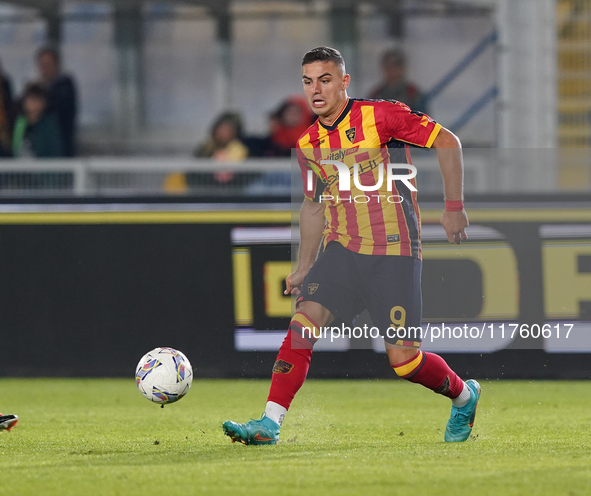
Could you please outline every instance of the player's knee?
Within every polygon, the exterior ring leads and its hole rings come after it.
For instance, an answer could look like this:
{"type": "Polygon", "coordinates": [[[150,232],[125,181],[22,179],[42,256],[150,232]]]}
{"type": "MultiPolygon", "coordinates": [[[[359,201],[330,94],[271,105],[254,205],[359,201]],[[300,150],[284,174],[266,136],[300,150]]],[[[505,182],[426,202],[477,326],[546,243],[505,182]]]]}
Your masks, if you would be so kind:
{"type": "Polygon", "coordinates": [[[328,326],[334,321],[335,317],[329,310],[319,303],[312,301],[302,301],[298,306],[298,312],[301,312],[306,315],[319,326],[328,326]]]}
{"type": "Polygon", "coordinates": [[[398,376],[403,377],[407,375],[407,371],[405,370],[409,367],[405,367],[409,362],[416,358],[419,353],[419,350],[412,348],[393,348],[391,349],[387,349],[387,352],[389,359],[390,364],[398,376]]]}

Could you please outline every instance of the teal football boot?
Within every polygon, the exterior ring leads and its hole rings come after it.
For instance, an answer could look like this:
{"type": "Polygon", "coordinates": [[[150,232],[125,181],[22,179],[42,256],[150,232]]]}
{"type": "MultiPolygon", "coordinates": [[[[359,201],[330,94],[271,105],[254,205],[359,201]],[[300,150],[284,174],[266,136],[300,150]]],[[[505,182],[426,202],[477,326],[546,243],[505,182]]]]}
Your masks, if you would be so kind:
{"type": "Polygon", "coordinates": [[[452,406],[450,418],[447,423],[444,438],[446,442],[462,442],[467,440],[471,433],[473,426],[477,407],[481,392],[481,388],[478,382],[474,380],[467,380],[466,384],[470,390],[470,399],[466,405],[462,407],[452,406]]]}
{"type": "Polygon", "coordinates": [[[224,434],[230,437],[233,443],[238,441],[246,445],[273,445],[277,444],[279,439],[280,425],[269,418],[263,413],[260,420],[252,420],[243,424],[227,421],[223,423],[223,428],[224,434]]]}

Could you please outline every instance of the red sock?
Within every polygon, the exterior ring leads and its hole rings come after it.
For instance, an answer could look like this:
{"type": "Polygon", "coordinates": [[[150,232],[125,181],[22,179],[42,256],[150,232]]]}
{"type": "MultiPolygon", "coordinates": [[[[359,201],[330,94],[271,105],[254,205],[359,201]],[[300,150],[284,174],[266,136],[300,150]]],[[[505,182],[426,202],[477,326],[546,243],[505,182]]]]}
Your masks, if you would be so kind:
{"type": "Polygon", "coordinates": [[[414,383],[420,384],[432,390],[436,393],[452,398],[458,397],[463,390],[464,384],[460,377],[453,371],[441,357],[435,354],[427,352],[423,352],[419,350],[414,357],[393,367],[397,375],[414,383]]]}
{"type": "Polygon", "coordinates": [[[312,347],[316,340],[308,330],[310,330],[317,335],[319,331],[313,331],[319,327],[305,314],[301,312],[296,312],[291,320],[288,332],[280,348],[273,370],[271,387],[267,401],[272,401],[288,409],[295,395],[305,381],[312,355],[312,347]]]}

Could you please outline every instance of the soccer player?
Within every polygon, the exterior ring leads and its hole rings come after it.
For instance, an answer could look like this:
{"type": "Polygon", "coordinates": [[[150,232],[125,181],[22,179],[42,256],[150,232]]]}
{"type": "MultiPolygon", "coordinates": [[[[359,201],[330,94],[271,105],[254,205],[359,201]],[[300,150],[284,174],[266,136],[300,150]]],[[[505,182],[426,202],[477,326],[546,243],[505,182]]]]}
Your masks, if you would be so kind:
{"type": "Polygon", "coordinates": [[[0,431],[5,430],[9,431],[17,424],[18,420],[18,416],[14,415],[2,415],[0,412],[0,431]]]}
{"type": "Polygon", "coordinates": [[[305,198],[300,211],[300,248],[297,269],[286,278],[286,294],[299,294],[297,307],[273,368],[271,386],[265,411],[260,419],[241,424],[230,421],[223,422],[223,430],[232,440],[248,444],[276,444],[284,417],[295,395],[305,380],[319,329],[336,321],[351,323],[365,308],[384,337],[389,361],[397,375],[451,399],[452,407],[444,437],[447,442],[464,442],[470,435],[480,394],[480,385],[474,380],[463,381],[438,355],[420,350],[421,335],[399,337],[398,331],[420,326],[422,313],[420,219],[413,179],[383,180],[391,177],[383,170],[387,164],[410,164],[408,144],[436,149],[444,183],[445,209],[440,221],[451,243],[461,244],[469,221],[463,206],[463,167],[461,145],[457,137],[427,116],[397,101],[351,99],[346,95],[350,80],[341,54],[333,48],[318,47],[305,54],[302,63],[302,78],[307,101],[319,119],[299,138],[297,154],[302,172],[305,198]],[[324,237],[324,249],[318,257],[318,249],[324,237]],[[344,162],[344,180],[340,178],[344,162]]]}

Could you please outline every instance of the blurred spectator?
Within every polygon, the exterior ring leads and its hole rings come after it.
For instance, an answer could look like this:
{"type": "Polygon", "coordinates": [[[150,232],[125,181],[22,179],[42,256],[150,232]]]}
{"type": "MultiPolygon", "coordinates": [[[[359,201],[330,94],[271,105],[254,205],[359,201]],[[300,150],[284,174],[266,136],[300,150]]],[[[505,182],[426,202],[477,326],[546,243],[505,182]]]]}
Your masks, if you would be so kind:
{"type": "Polygon", "coordinates": [[[59,54],[55,49],[48,47],[44,47],[38,51],[37,55],[38,69],[41,81],[47,91],[47,95],[48,109],[56,112],[59,124],[60,131],[63,141],[63,154],[67,157],[73,157],[76,153],[76,129],[77,107],[77,94],[76,85],[72,76],[61,73],[61,63],[59,54]]]}
{"type": "MultiPolygon", "coordinates": [[[[305,98],[295,94],[282,102],[278,109],[271,113],[269,117],[269,136],[262,138],[250,138],[247,142],[252,155],[266,157],[290,157],[292,149],[296,147],[297,141],[314,121],[316,117],[311,111],[305,98]]],[[[287,172],[269,172],[261,175],[259,179],[248,186],[244,191],[246,195],[258,195],[265,194],[271,191],[278,195],[284,195],[289,194],[291,187],[291,174],[287,172]]]]}
{"type": "Polygon", "coordinates": [[[269,116],[269,134],[264,137],[250,137],[243,140],[249,149],[250,155],[260,157],[279,157],[290,156],[291,149],[295,148],[297,140],[316,118],[310,110],[305,98],[296,95],[290,97],[286,100],[274,111],[269,116]]]}
{"type": "Polygon", "coordinates": [[[210,136],[207,141],[198,147],[194,152],[194,157],[211,158],[220,161],[240,161],[244,159],[248,156],[248,150],[240,139],[242,132],[242,121],[240,116],[236,113],[226,112],[218,117],[214,122],[210,131],[210,136]]]}
{"type": "MultiPolygon", "coordinates": [[[[230,161],[235,162],[244,160],[248,155],[248,149],[240,139],[242,134],[242,119],[237,113],[227,112],[219,116],[214,122],[211,129],[209,139],[195,150],[194,156],[204,158],[212,158],[218,161],[230,161]]],[[[213,174],[214,181],[219,184],[234,183],[237,178],[233,172],[227,171],[220,171],[213,174]]]]}
{"type": "Polygon", "coordinates": [[[12,87],[10,79],[4,72],[0,65],[0,157],[8,157],[12,155],[12,129],[14,124],[15,110],[12,92],[12,87]]]}
{"type": "Polygon", "coordinates": [[[424,96],[417,86],[406,79],[406,60],[402,51],[398,49],[392,49],[385,52],[382,57],[381,66],[383,77],[383,82],[370,93],[369,98],[374,99],[395,100],[407,104],[411,109],[427,113],[426,103],[424,96]]]}
{"type": "MultiPolygon", "coordinates": [[[[209,138],[194,150],[193,155],[197,158],[210,158],[216,161],[238,162],[244,160],[249,154],[248,149],[241,140],[242,128],[242,120],[239,114],[231,112],[226,112],[217,117],[210,130],[209,138]]],[[[169,193],[186,193],[189,188],[196,189],[203,187],[226,185],[230,186],[243,185],[256,176],[256,174],[236,173],[229,171],[219,171],[214,173],[172,173],[167,175],[164,181],[164,190],[169,193]]]]}
{"type": "Polygon", "coordinates": [[[269,115],[269,130],[267,135],[263,136],[248,136],[243,138],[243,142],[248,149],[249,156],[254,157],[275,157],[279,156],[281,152],[271,140],[271,130],[275,128],[275,123],[277,119],[276,112],[274,112],[269,115]]]}
{"type": "Polygon", "coordinates": [[[304,96],[293,96],[289,98],[280,106],[271,122],[271,141],[280,151],[280,155],[285,156],[290,156],[292,148],[295,148],[297,141],[306,129],[311,125],[315,118],[310,109],[304,96]]]}
{"type": "Polygon", "coordinates": [[[40,84],[32,83],[26,87],[22,100],[22,112],[16,119],[13,135],[13,153],[16,158],[26,156],[40,158],[58,157],[63,156],[63,145],[59,127],[57,114],[48,108],[48,98],[46,90],[40,84]]]}

